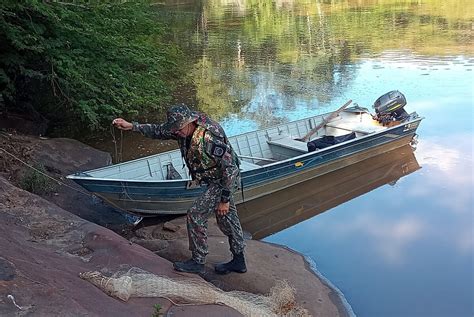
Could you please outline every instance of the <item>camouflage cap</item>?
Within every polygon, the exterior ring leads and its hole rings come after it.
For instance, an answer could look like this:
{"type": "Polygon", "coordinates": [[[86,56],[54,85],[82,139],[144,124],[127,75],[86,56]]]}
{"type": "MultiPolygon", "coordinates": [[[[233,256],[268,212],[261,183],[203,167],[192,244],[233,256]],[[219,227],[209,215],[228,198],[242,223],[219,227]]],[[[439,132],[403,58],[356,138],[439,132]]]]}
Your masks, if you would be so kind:
{"type": "Polygon", "coordinates": [[[198,115],[196,112],[192,111],[184,104],[179,104],[181,105],[174,106],[167,111],[167,123],[171,132],[174,133],[181,129],[188,124],[198,119],[198,115]]]}

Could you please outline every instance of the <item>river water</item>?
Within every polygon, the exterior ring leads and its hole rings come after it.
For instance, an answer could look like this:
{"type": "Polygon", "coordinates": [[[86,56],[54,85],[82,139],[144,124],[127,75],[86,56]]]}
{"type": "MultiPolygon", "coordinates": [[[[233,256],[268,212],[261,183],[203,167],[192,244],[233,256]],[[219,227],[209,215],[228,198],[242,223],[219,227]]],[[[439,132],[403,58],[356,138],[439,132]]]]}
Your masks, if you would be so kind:
{"type": "Polygon", "coordinates": [[[474,316],[473,215],[473,131],[474,51],[473,42],[474,4],[467,0],[363,0],[353,1],[261,0],[177,1],[168,0],[154,6],[173,33],[172,38],[191,56],[192,70],[190,74],[195,84],[197,107],[220,121],[228,133],[232,135],[336,109],[348,99],[368,108],[382,94],[395,89],[404,93],[408,101],[407,110],[416,112],[425,118],[418,130],[419,142],[415,151],[406,147],[348,168],[274,197],[264,207],[248,205],[241,210],[243,226],[257,238],[287,246],[302,253],[314,262],[317,269],[341,291],[357,316],[474,316]]]}

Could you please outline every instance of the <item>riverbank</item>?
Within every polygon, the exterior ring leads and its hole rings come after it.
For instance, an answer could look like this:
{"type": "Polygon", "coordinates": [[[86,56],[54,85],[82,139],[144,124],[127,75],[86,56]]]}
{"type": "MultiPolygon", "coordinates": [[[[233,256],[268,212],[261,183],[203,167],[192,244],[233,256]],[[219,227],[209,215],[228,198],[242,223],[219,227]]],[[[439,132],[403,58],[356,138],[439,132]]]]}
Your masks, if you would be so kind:
{"type": "MultiPolygon", "coordinates": [[[[147,221],[135,228],[126,224],[126,219],[122,214],[88,195],[62,185],[53,184],[52,190],[39,196],[15,187],[24,180],[27,170],[17,159],[40,164],[47,174],[76,189],[82,189],[64,179],[67,174],[110,164],[110,155],[69,139],[48,139],[4,134],[0,135],[0,146],[10,154],[2,153],[0,164],[0,221],[2,252],[0,259],[0,315],[22,315],[30,313],[37,315],[79,315],[150,316],[155,313],[154,304],[161,304],[161,313],[167,312],[179,316],[196,315],[239,315],[236,311],[227,307],[214,305],[190,306],[177,306],[162,298],[133,298],[126,302],[119,301],[107,295],[91,284],[79,278],[79,273],[89,271],[100,271],[105,274],[114,272],[126,266],[137,267],[156,274],[173,278],[196,278],[196,275],[180,274],[172,270],[172,261],[189,258],[184,217],[159,221],[153,224],[147,221]],[[16,302],[16,306],[8,295],[12,295],[16,302]]],[[[209,255],[205,273],[197,278],[211,283],[224,291],[238,290],[258,294],[268,294],[278,280],[286,280],[295,290],[296,302],[314,316],[346,316],[347,312],[336,292],[316,276],[302,256],[283,247],[252,240],[247,241],[246,255],[249,271],[245,274],[216,275],[212,269],[214,264],[230,258],[226,238],[218,229],[212,217],[209,228],[209,255]]]]}

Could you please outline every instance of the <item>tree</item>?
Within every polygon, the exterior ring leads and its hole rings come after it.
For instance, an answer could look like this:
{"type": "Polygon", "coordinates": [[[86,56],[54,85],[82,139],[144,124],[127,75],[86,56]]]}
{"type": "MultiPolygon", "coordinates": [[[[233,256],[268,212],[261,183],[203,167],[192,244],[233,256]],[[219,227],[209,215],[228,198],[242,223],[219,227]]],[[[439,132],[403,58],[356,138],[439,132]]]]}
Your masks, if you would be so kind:
{"type": "Polygon", "coordinates": [[[109,123],[115,115],[145,113],[161,109],[170,98],[172,92],[186,71],[178,62],[183,56],[176,46],[165,42],[166,29],[156,18],[155,12],[144,2],[122,3],[80,4],[31,1],[3,1],[0,5],[0,110],[4,115],[15,113],[40,122],[49,121],[49,132],[71,135],[80,131],[93,131],[109,123]]]}

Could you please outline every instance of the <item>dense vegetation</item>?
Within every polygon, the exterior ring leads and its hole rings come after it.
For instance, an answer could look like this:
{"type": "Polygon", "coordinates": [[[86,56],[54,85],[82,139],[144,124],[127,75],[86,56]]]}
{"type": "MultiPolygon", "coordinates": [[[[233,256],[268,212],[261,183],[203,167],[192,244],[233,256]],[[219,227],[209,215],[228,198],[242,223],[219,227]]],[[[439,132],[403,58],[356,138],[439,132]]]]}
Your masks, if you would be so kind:
{"type": "Polygon", "coordinates": [[[0,112],[3,116],[20,115],[44,124],[48,122],[48,131],[71,135],[78,132],[92,131],[108,126],[112,117],[119,115],[143,114],[161,109],[169,100],[173,90],[184,73],[184,69],[178,63],[182,56],[177,47],[165,42],[166,30],[146,1],[120,2],[116,1],[110,2],[99,1],[95,4],[85,4],[43,1],[9,1],[0,1],[0,112]]]}

